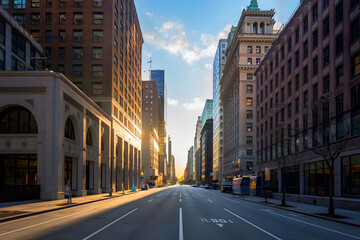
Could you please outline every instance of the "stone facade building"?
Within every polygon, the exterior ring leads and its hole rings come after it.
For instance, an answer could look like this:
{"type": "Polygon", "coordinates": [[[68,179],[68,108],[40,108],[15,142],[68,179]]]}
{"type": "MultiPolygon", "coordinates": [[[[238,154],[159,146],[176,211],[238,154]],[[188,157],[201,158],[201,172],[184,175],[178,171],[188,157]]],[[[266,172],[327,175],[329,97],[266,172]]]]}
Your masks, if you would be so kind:
{"type": "Polygon", "coordinates": [[[230,179],[234,178],[233,163],[240,161],[240,171],[243,175],[254,174],[253,169],[255,161],[256,142],[255,137],[256,118],[255,89],[254,73],[261,59],[275,37],[273,27],[275,22],[273,18],[275,12],[272,10],[259,10],[257,2],[253,0],[248,8],[243,11],[237,26],[232,28],[227,41],[228,45],[226,52],[226,62],[221,79],[220,98],[223,105],[224,143],[223,162],[224,160],[223,178],[230,179]]]}

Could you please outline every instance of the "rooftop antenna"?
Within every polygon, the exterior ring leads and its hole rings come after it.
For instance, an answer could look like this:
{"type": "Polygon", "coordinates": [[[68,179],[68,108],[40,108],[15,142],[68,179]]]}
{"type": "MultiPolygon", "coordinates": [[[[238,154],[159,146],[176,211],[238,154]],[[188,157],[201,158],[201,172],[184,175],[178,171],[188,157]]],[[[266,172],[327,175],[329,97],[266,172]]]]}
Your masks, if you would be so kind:
{"type": "Polygon", "coordinates": [[[150,60],[148,62],[149,66],[150,64],[149,76],[150,82],[151,80],[151,68],[152,60],[150,56],[150,60]]]}

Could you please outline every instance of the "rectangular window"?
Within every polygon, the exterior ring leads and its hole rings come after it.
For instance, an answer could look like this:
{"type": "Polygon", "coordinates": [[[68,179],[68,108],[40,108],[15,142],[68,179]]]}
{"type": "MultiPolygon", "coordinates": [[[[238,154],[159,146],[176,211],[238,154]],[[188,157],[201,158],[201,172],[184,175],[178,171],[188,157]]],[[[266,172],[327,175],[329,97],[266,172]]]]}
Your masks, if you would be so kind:
{"type": "Polygon", "coordinates": [[[351,89],[351,132],[352,136],[360,134],[360,85],[358,84],[351,89]]]}
{"type": "Polygon", "coordinates": [[[48,42],[52,42],[52,31],[50,30],[46,30],[46,36],[45,41],[48,42]]]}
{"type": "Polygon", "coordinates": [[[25,9],[26,5],[26,0],[14,0],[13,5],[14,3],[13,8],[16,9],[25,9]]]}
{"type": "Polygon", "coordinates": [[[252,73],[247,73],[247,78],[248,80],[252,80],[253,78],[253,77],[252,73]]]}
{"type": "Polygon", "coordinates": [[[103,41],[103,30],[93,30],[92,38],[94,42],[103,41]]]}
{"type": "Polygon", "coordinates": [[[309,79],[308,72],[308,66],[305,66],[303,70],[303,83],[306,84],[307,83],[309,79]]]}
{"type": "Polygon", "coordinates": [[[63,25],[66,24],[66,13],[62,12],[60,12],[59,15],[59,24],[63,25]]]}
{"type": "Polygon", "coordinates": [[[83,13],[79,12],[74,12],[73,15],[73,24],[78,25],[84,24],[83,23],[83,13]]]}
{"type": "Polygon", "coordinates": [[[247,63],[248,65],[252,65],[252,58],[248,58],[247,63]]]}
{"type": "Polygon", "coordinates": [[[336,51],[336,56],[337,56],[343,52],[343,44],[344,40],[343,37],[343,33],[340,33],[336,38],[336,49],[335,53],[336,51]]]}
{"type": "Polygon", "coordinates": [[[82,42],[83,40],[83,30],[73,30],[73,42],[82,42]]]}
{"type": "Polygon", "coordinates": [[[65,75],[65,65],[58,65],[58,71],[63,74],[65,75]]]}
{"type": "Polygon", "coordinates": [[[299,58],[299,52],[298,50],[295,54],[295,67],[298,67],[299,66],[300,58],[299,60],[300,56],[299,58]]]}
{"type": "Polygon", "coordinates": [[[114,79],[113,79],[116,85],[118,82],[118,76],[115,70],[114,71],[114,79]]]}
{"type": "Polygon", "coordinates": [[[31,7],[38,8],[40,7],[40,0],[31,0],[31,7]]]}
{"type": "Polygon", "coordinates": [[[98,64],[96,65],[92,65],[92,76],[95,77],[102,77],[103,75],[103,65],[98,64]]]}
{"type": "Polygon", "coordinates": [[[323,24],[323,38],[325,38],[329,35],[330,29],[330,24],[329,17],[328,17],[324,19],[323,24]]]}
{"type": "Polygon", "coordinates": [[[26,18],[25,14],[14,14],[13,17],[21,26],[25,26],[26,22],[26,18]]]}
{"type": "Polygon", "coordinates": [[[288,67],[288,75],[290,75],[292,71],[292,61],[291,57],[288,61],[287,65],[288,67]]]}
{"type": "Polygon", "coordinates": [[[360,51],[358,52],[351,57],[351,76],[354,77],[360,74],[360,51]]]}
{"type": "Polygon", "coordinates": [[[252,119],[253,117],[253,110],[246,110],[246,113],[247,119],[252,119]]]}
{"type": "Polygon", "coordinates": [[[24,71],[25,69],[25,64],[23,63],[13,56],[12,55],[11,66],[11,71],[24,71]]]}
{"type": "Polygon", "coordinates": [[[341,0],[338,4],[335,9],[335,24],[337,25],[343,21],[343,0],[341,0]]]}
{"type": "Polygon", "coordinates": [[[103,7],[103,0],[93,0],[93,6],[96,7],[103,7]]]}
{"type": "Polygon", "coordinates": [[[101,12],[94,12],[93,15],[93,24],[98,24],[96,25],[103,24],[103,13],[101,12]]]}
{"type": "Polygon", "coordinates": [[[318,16],[318,7],[317,3],[316,3],[313,8],[312,11],[312,21],[313,23],[317,20],[318,16]]]}
{"type": "Polygon", "coordinates": [[[253,104],[253,98],[251,97],[247,97],[247,106],[252,106],[253,104]]]}
{"type": "Polygon", "coordinates": [[[350,30],[351,36],[351,43],[357,41],[360,37],[360,30],[359,32],[360,26],[360,17],[357,17],[351,24],[351,32],[350,30]]]}
{"type": "Polygon", "coordinates": [[[317,75],[318,73],[318,57],[316,56],[313,60],[313,76],[312,74],[313,77],[317,75]]]}
{"type": "Polygon", "coordinates": [[[92,94],[95,95],[101,95],[103,91],[103,87],[102,83],[97,82],[93,82],[92,85],[92,94]]]}
{"type": "Polygon", "coordinates": [[[253,85],[247,85],[247,93],[253,93],[253,85]]]}
{"type": "Polygon", "coordinates": [[[300,78],[298,73],[295,77],[295,90],[298,91],[300,87],[300,78]]]}
{"type": "Polygon", "coordinates": [[[323,78],[323,91],[324,93],[328,93],[330,90],[330,79],[329,75],[323,78]]]}
{"type": "Polygon", "coordinates": [[[336,68],[336,86],[342,86],[344,83],[344,72],[343,65],[340,65],[340,66],[336,68]]]}
{"type": "Polygon", "coordinates": [[[81,77],[83,72],[83,70],[82,65],[78,64],[77,65],[73,65],[72,68],[72,76],[77,77],[81,77]]]}
{"type": "Polygon", "coordinates": [[[247,52],[248,54],[252,54],[252,46],[248,46],[247,48],[247,52]]]}
{"type": "Polygon", "coordinates": [[[313,102],[315,103],[318,99],[318,84],[315,84],[313,87],[313,102]]]}
{"type": "Polygon", "coordinates": [[[66,34],[65,36],[65,30],[59,30],[59,42],[65,42],[65,41],[66,37],[65,39],[66,34]]]}
{"type": "Polygon", "coordinates": [[[51,25],[52,23],[52,13],[48,12],[46,14],[46,23],[47,25],[51,25]]]}
{"type": "Polygon", "coordinates": [[[299,27],[297,27],[295,33],[295,43],[297,44],[299,41],[300,36],[299,31],[299,27]]]}
{"type": "Polygon", "coordinates": [[[292,37],[290,36],[287,43],[288,43],[288,55],[291,51],[292,47],[292,37]]]}
{"type": "Polygon", "coordinates": [[[102,59],[103,57],[103,48],[101,47],[94,47],[93,50],[93,59],[102,59]]]}
{"type": "Polygon", "coordinates": [[[63,47],[59,47],[58,50],[58,59],[60,60],[65,59],[65,48],[63,47]]]}
{"type": "Polygon", "coordinates": [[[306,59],[308,56],[308,41],[307,39],[303,45],[303,59],[306,59]]]}
{"type": "Polygon", "coordinates": [[[253,130],[253,123],[246,123],[247,130],[248,132],[252,132],[253,130]]]}
{"type": "Polygon", "coordinates": [[[315,50],[313,49],[317,48],[318,44],[318,31],[317,29],[313,32],[312,37],[312,49],[315,50]]]}
{"type": "Polygon", "coordinates": [[[329,46],[327,46],[327,47],[323,49],[323,67],[327,66],[329,64],[330,60],[330,55],[329,46]]]}
{"type": "Polygon", "coordinates": [[[5,52],[1,47],[0,49],[0,69],[1,71],[5,71],[5,52]]]}
{"type": "Polygon", "coordinates": [[[83,57],[83,48],[81,47],[74,47],[73,50],[73,59],[82,59],[83,57]]]}
{"type": "Polygon", "coordinates": [[[31,13],[31,24],[34,25],[39,25],[40,23],[40,13],[31,13]]]}
{"type": "Polygon", "coordinates": [[[247,136],[247,144],[249,145],[253,145],[253,136],[247,136]]]}
{"type": "Polygon", "coordinates": [[[308,91],[305,91],[303,94],[303,102],[304,108],[308,107],[308,91]]]}
{"type": "Polygon", "coordinates": [[[308,16],[304,16],[306,17],[303,19],[303,36],[306,32],[307,34],[308,28],[308,16]]]}
{"type": "Polygon", "coordinates": [[[288,118],[290,119],[292,116],[292,105],[290,102],[288,105],[288,118]]]}
{"type": "Polygon", "coordinates": [[[0,43],[5,44],[5,40],[6,26],[5,22],[0,19],[0,43]]]}
{"type": "Polygon", "coordinates": [[[299,113],[299,111],[300,105],[299,107],[300,102],[299,98],[296,98],[295,101],[295,113],[299,113]]]}
{"type": "Polygon", "coordinates": [[[118,90],[117,92],[116,88],[114,88],[114,98],[117,102],[118,100],[118,90]]]}
{"type": "Polygon", "coordinates": [[[2,0],[1,2],[0,0],[1,6],[4,10],[5,9],[9,9],[9,0],[2,0]]]}
{"type": "Polygon", "coordinates": [[[46,6],[47,8],[51,8],[52,6],[52,0],[46,0],[46,6]]]}
{"type": "Polygon", "coordinates": [[[66,0],[59,0],[59,7],[66,7],[66,0]]]}
{"type": "Polygon", "coordinates": [[[25,60],[26,56],[26,42],[24,38],[19,34],[13,30],[12,33],[12,49],[13,53],[14,53],[22,59],[25,60]]]}
{"type": "Polygon", "coordinates": [[[292,93],[292,84],[291,80],[288,84],[288,98],[291,97],[292,93]]]}
{"type": "Polygon", "coordinates": [[[344,157],[341,159],[342,163],[341,173],[342,179],[342,196],[347,197],[360,197],[360,188],[358,183],[360,182],[360,155],[353,155],[351,156],[344,157]]]}
{"type": "Polygon", "coordinates": [[[257,54],[261,54],[261,47],[260,46],[256,46],[256,52],[257,54]]]}
{"type": "Polygon", "coordinates": [[[83,0],[74,0],[74,7],[83,7],[84,3],[83,4],[83,0]]]}

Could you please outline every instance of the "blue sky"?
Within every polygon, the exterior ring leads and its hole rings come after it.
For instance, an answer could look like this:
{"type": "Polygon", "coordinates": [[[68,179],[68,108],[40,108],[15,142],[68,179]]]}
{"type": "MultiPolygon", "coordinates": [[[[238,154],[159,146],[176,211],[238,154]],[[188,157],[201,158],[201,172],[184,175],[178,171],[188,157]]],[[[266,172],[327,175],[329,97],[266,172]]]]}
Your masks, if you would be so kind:
{"type": "MultiPolygon", "coordinates": [[[[227,34],[231,25],[237,25],[243,9],[249,4],[251,0],[135,0],[137,10],[144,39],[143,52],[143,62],[142,67],[144,80],[148,79],[148,72],[149,66],[148,62],[150,57],[152,58],[152,69],[164,69],[167,86],[168,99],[167,124],[167,132],[172,138],[173,153],[176,163],[176,175],[179,177],[183,175],[187,159],[187,151],[193,144],[197,116],[201,115],[205,100],[212,98],[212,65],[219,38],[227,38],[227,34]]],[[[276,13],[274,18],[277,22],[277,27],[286,22],[298,4],[300,0],[258,0],[259,6],[261,10],[275,9],[276,13]]]]}

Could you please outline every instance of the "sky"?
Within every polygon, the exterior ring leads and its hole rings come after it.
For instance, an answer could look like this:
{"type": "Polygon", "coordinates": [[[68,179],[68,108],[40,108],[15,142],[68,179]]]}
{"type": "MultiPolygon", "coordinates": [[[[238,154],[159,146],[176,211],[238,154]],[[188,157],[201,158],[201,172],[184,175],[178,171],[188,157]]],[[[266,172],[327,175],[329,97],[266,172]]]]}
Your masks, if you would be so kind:
{"type": "MultiPolygon", "coordinates": [[[[172,138],[172,151],[175,158],[176,174],[177,178],[183,176],[187,160],[187,154],[194,141],[197,116],[201,115],[206,99],[212,99],[212,67],[218,42],[222,38],[226,39],[231,26],[237,26],[242,10],[249,5],[250,0],[135,0],[136,7],[144,40],[142,62],[143,80],[149,80],[148,71],[150,67],[148,63],[150,56],[152,61],[151,69],[165,69],[165,79],[167,86],[167,134],[172,138]]],[[[259,8],[263,10],[275,9],[275,17],[276,23],[275,27],[279,28],[282,24],[287,22],[290,16],[297,7],[299,0],[258,0],[259,8]]]]}

